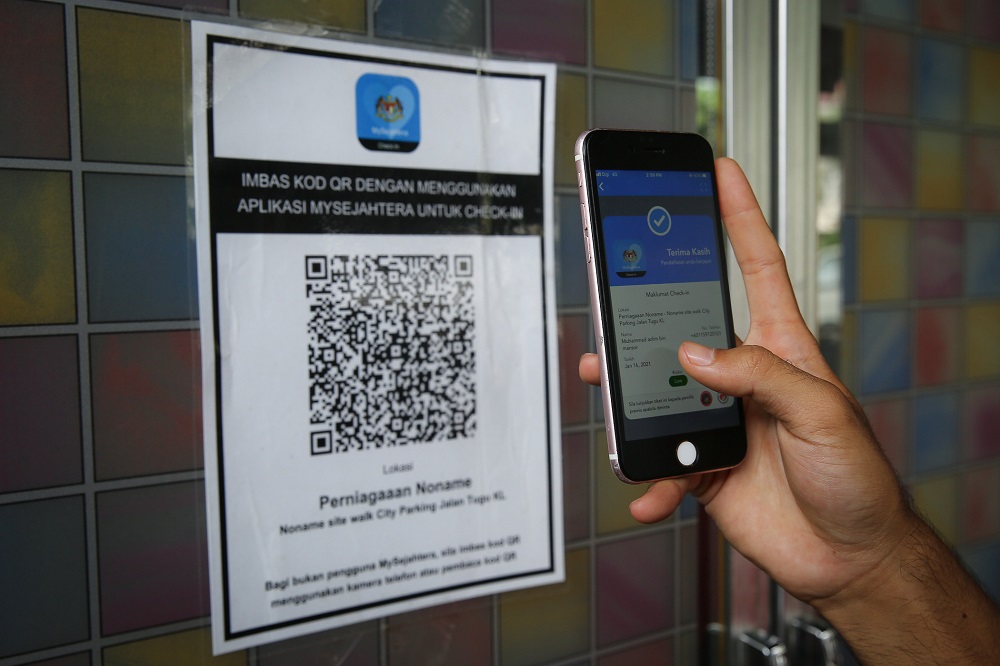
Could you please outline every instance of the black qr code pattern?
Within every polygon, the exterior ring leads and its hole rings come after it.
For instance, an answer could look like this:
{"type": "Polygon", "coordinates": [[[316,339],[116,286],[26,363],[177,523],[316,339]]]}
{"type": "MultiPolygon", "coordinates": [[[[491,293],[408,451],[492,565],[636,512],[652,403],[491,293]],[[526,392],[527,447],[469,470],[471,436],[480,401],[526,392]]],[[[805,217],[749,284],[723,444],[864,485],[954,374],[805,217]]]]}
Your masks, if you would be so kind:
{"type": "Polygon", "coordinates": [[[311,451],[315,455],[473,437],[476,429],[473,274],[471,255],[338,255],[305,257],[306,293],[309,309],[309,396],[311,419],[311,451]]]}

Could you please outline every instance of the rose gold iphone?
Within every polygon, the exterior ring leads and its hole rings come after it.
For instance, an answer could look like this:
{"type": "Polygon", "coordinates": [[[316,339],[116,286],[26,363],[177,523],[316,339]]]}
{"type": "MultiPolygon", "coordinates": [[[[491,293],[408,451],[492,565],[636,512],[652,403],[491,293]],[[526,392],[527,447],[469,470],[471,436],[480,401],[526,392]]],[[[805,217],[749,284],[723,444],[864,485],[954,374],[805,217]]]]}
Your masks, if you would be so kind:
{"type": "Polygon", "coordinates": [[[703,386],[685,374],[676,354],[684,339],[719,348],[735,345],[713,155],[709,143],[696,134],[596,129],[582,134],[575,147],[593,318],[601,370],[601,385],[611,464],[621,481],[636,483],[733,467],[742,460],[747,449],[742,401],[703,386]]]}

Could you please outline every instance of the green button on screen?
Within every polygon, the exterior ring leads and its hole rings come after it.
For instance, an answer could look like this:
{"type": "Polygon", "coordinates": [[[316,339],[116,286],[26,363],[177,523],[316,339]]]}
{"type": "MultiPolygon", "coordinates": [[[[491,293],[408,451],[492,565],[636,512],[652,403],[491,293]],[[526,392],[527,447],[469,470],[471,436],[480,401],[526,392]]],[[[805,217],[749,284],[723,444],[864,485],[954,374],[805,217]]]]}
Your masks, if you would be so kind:
{"type": "Polygon", "coordinates": [[[688,382],[688,378],[684,375],[679,375],[675,376],[670,376],[669,381],[670,386],[674,387],[678,387],[685,386],[688,382]]]}

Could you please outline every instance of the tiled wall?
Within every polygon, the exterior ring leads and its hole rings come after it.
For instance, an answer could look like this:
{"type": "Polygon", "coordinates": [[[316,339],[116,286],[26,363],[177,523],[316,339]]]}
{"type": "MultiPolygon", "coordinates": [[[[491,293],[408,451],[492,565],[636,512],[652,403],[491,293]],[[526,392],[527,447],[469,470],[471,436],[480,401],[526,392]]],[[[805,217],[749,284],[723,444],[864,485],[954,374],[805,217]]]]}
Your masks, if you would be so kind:
{"type": "Polygon", "coordinates": [[[844,130],[846,216],[843,221],[845,322],[842,366],[862,400],[883,446],[906,480],[916,504],[963,557],[996,598],[1000,598],[1000,100],[1000,3],[989,0],[848,0],[844,39],[848,108],[844,130]]]}
{"type": "MultiPolygon", "coordinates": [[[[376,664],[691,663],[696,645],[697,527],[691,502],[669,523],[640,529],[627,514],[627,502],[640,491],[615,481],[608,467],[599,404],[577,377],[577,357],[592,347],[572,151],[575,135],[592,124],[693,130],[699,42],[697,0],[302,0],[162,0],[151,2],[0,0],[0,555],[0,664],[136,663],[376,664]],[[568,576],[566,583],[425,610],[212,659],[209,644],[196,281],[183,108],[187,51],[184,17],[221,14],[246,19],[299,21],[371,42],[558,62],[556,197],[559,323],[568,576]]],[[[963,264],[975,290],[990,267],[981,239],[997,237],[987,219],[966,218],[963,241],[973,243],[977,263],[963,264]]],[[[983,346],[966,322],[995,316],[977,302],[945,302],[941,318],[983,346]]],[[[987,410],[1000,399],[995,390],[964,397],[952,410],[987,410]]],[[[988,494],[994,479],[977,470],[978,492],[988,494]]],[[[987,151],[994,136],[986,133],[976,145],[987,151]]],[[[977,438],[969,451],[984,455],[977,438]]]]}

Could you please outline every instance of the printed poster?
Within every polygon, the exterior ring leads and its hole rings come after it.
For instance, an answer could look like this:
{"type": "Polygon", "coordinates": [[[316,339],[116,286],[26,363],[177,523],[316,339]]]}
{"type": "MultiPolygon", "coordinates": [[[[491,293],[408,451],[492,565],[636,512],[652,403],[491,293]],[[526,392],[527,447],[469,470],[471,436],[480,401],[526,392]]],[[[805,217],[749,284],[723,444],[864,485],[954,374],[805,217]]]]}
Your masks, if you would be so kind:
{"type": "Polygon", "coordinates": [[[552,227],[552,160],[555,70],[551,65],[491,61],[311,38],[195,21],[192,26],[194,172],[205,419],[205,455],[214,650],[220,653],[413,609],[564,580],[552,227]]]}

